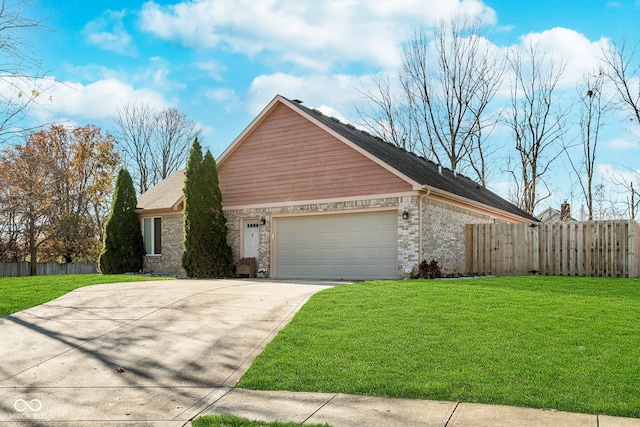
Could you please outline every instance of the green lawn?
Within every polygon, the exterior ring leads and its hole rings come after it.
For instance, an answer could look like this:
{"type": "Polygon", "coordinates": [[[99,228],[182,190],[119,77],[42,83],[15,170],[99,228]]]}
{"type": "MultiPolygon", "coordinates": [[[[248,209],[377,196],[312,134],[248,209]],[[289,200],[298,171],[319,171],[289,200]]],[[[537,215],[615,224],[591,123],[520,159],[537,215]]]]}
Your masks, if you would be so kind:
{"type": "Polygon", "coordinates": [[[153,277],[130,275],[113,275],[84,274],[80,275],[59,275],[45,276],[0,278],[0,317],[8,315],[47,302],[78,288],[95,284],[152,280],[159,280],[153,277]]]}
{"type": "Polygon", "coordinates": [[[335,287],[316,294],[258,357],[238,385],[242,388],[342,393],[498,404],[633,417],[640,417],[640,280],[627,279],[546,277],[533,276],[465,280],[425,281],[420,280],[367,282],[335,287]]]}

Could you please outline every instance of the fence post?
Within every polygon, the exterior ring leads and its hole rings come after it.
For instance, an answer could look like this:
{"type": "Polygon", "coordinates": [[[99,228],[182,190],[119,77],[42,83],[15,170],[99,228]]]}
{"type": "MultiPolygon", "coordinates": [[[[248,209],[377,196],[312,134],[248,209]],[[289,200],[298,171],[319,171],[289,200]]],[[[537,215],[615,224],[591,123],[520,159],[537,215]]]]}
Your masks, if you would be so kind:
{"type": "Polygon", "coordinates": [[[636,234],[638,229],[638,225],[634,220],[629,220],[628,223],[627,250],[628,277],[638,277],[639,275],[638,266],[636,256],[638,252],[636,246],[638,244],[638,240],[636,238],[636,234]]]}

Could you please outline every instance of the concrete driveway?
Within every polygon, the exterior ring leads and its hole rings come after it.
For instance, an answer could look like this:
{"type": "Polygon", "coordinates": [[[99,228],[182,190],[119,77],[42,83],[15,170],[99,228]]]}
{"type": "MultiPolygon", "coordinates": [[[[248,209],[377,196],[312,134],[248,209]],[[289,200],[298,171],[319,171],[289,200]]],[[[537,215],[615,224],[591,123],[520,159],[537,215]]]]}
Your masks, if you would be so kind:
{"type": "Polygon", "coordinates": [[[212,281],[174,280],[164,281],[98,285],[79,289],[46,304],[0,319],[0,425],[70,426],[91,425],[182,426],[236,383],[262,349],[289,320],[311,295],[332,285],[328,282],[310,284],[247,280],[220,280],[212,281]]]}

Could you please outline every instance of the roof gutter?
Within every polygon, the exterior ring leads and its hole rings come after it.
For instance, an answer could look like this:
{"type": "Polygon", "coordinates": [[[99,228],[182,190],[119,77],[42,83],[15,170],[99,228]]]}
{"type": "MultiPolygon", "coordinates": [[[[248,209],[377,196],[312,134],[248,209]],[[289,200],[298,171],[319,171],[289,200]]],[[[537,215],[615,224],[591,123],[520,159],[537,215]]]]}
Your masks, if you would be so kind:
{"type": "Polygon", "coordinates": [[[423,186],[420,191],[425,193],[419,197],[418,209],[419,217],[419,246],[418,261],[418,265],[422,261],[423,255],[423,199],[431,193],[431,189],[426,186],[423,186]]]}
{"type": "Polygon", "coordinates": [[[429,195],[442,199],[446,199],[467,209],[476,210],[479,208],[485,212],[485,214],[490,216],[495,219],[500,219],[516,223],[532,223],[536,221],[519,215],[498,209],[480,202],[474,201],[470,199],[460,196],[426,185],[421,188],[424,190],[429,190],[429,195]]]}

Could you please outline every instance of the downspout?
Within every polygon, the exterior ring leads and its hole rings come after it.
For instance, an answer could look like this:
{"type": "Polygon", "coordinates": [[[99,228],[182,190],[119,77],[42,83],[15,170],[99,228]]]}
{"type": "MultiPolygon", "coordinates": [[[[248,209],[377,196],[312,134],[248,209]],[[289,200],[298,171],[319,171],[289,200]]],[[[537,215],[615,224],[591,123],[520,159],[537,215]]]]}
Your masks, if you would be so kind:
{"type": "Polygon", "coordinates": [[[419,219],[419,255],[418,264],[422,261],[423,246],[423,211],[422,200],[430,194],[430,188],[423,187],[424,194],[420,196],[418,205],[419,219]]]}

